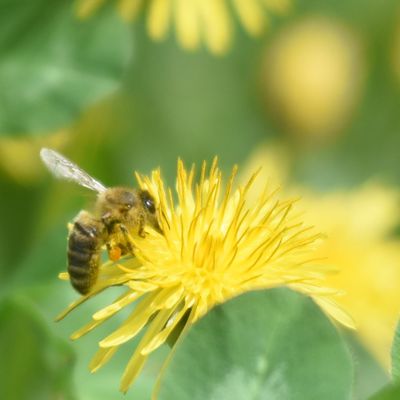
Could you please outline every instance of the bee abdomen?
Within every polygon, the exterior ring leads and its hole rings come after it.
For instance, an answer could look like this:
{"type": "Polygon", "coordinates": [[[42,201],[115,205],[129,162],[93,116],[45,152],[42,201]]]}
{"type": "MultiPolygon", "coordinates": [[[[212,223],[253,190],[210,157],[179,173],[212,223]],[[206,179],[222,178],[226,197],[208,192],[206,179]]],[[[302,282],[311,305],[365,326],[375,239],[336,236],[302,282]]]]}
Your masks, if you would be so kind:
{"type": "Polygon", "coordinates": [[[92,257],[93,251],[89,252],[86,250],[78,250],[70,245],[68,251],[68,260],[70,265],[73,265],[77,267],[83,267],[87,266],[89,262],[92,257]]]}
{"type": "Polygon", "coordinates": [[[91,224],[86,224],[77,220],[74,224],[69,236],[68,245],[68,270],[70,277],[71,284],[79,293],[84,294],[88,293],[97,280],[100,258],[101,240],[99,236],[99,229],[94,225],[95,221],[91,224]]]}

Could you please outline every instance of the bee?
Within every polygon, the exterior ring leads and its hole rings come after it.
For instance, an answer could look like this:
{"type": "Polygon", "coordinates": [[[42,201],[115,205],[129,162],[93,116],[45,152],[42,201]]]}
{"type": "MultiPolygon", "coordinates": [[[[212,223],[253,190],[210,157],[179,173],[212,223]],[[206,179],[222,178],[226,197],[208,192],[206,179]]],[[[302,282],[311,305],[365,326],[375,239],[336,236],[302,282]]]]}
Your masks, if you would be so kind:
{"type": "Polygon", "coordinates": [[[148,191],[144,190],[122,187],[115,187],[107,188],[102,184],[65,157],[51,149],[43,148],[40,153],[41,158],[46,166],[55,177],[71,181],[98,193],[93,213],[83,210],[74,219],[68,235],[67,257],[68,271],[72,285],[80,294],[87,294],[97,281],[102,249],[106,246],[110,259],[115,261],[125,254],[134,254],[131,235],[145,236],[144,228],[147,224],[161,233],[157,218],[155,201],[148,191]]]}

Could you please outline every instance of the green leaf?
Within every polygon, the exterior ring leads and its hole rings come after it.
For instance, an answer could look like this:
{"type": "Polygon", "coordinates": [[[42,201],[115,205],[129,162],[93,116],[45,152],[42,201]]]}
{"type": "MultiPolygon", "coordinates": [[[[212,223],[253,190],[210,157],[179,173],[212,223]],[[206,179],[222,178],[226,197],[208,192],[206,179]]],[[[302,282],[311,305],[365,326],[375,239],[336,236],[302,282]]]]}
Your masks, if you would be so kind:
{"type": "Polygon", "coordinates": [[[389,373],[364,346],[357,335],[357,331],[346,332],[348,333],[343,337],[346,339],[346,343],[350,350],[353,359],[353,363],[355,366],[355,372],[353,388],[353,400],[363,400],[368,398],[378,390],[388,384],[390,381],[389,373]]]}
{"type": "Polygon", "coordinates": [[[73,355],[69,346],[51,335],[47,330],[42,319],[32,307],[30,303],[24,299],[8,299],[0,302],[0,352],[1,356],[0,369],[0,399],[17,400],[68,399],[74,399],[71,382],[71,377],[73,362],[73,355]]]}
{"type": "Polygon", "coordinates": [[[245,294],[213,310],[190,330],[187,336],[178,347],[162,382],[159,400],[179,399],[242,400],[269,399],[310,400],[314,399],[339,400],[351,398],[353,372],[349,353],[336,329],[311,300],[287,289],[275,289],[245,294]]]}
{"type": "Polygon", "coordinates": [[[400,379],[400,322],[399,322],[396,329],[392,347],[391,355],[392,361],[392,366],[391,371],[393,379],[400,379]]]}
{"type": "Polygon", "coordinates": [[[82,110],[116,89],[130,53],[131,43],[128,27],[121,22],[116,15],[104,11],[88,20],[82,21],[75,16],[72,2],[68,0],[35,0],[27,2],[8,0],[0,0],[0,134],[15,134],[38,133],[57,129],[64,126],[77,118],[82,110]]]}
{"type": "Polygon", "coordinates": [[[376,394],[372,396],[369,400],[396,400],[400,399],[400,383],[395,383],[397,384],[392,384],[388,385],[383,389],[376,394]]]}

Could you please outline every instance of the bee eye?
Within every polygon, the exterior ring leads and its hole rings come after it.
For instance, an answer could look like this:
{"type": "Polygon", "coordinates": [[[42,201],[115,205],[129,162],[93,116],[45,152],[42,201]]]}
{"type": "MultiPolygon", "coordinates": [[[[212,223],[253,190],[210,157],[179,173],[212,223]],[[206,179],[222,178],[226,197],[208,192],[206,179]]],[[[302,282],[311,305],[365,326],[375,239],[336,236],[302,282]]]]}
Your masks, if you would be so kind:
{"type": "Polygon", "coordinates": [[[147,198],[147,199],[144,200],[144,204],[147,209],[150,213],[155,213],[155,207],[154,203],[152,199],[147,198]]]}
{"type": "Polygon", "coordinates": [[[147,190],[143,190],[139,192],[139,195],[141,199],[142,203],[145,208],[149,213],[153,214],[156,212],[155,203],[152,196],[150,194],[147,190]]]}

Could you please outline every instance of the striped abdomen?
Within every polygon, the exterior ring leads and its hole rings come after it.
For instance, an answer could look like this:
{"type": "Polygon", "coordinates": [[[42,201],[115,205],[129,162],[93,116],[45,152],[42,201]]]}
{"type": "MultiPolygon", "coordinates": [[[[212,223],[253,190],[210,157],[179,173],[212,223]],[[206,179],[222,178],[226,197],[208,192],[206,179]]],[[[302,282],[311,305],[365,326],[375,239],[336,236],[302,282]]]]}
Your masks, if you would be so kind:
{"type": "Polygon", "coordinates": [[[78,218],[74,223],[68,239],[68,272],[70,276],[70,281],[73,287],[81,294],[87,294],[90,290],[97,280],[101,254],[100,250],[103,243],[103,228],[102,224],[92,218],[80,218],[78,218]]]}

